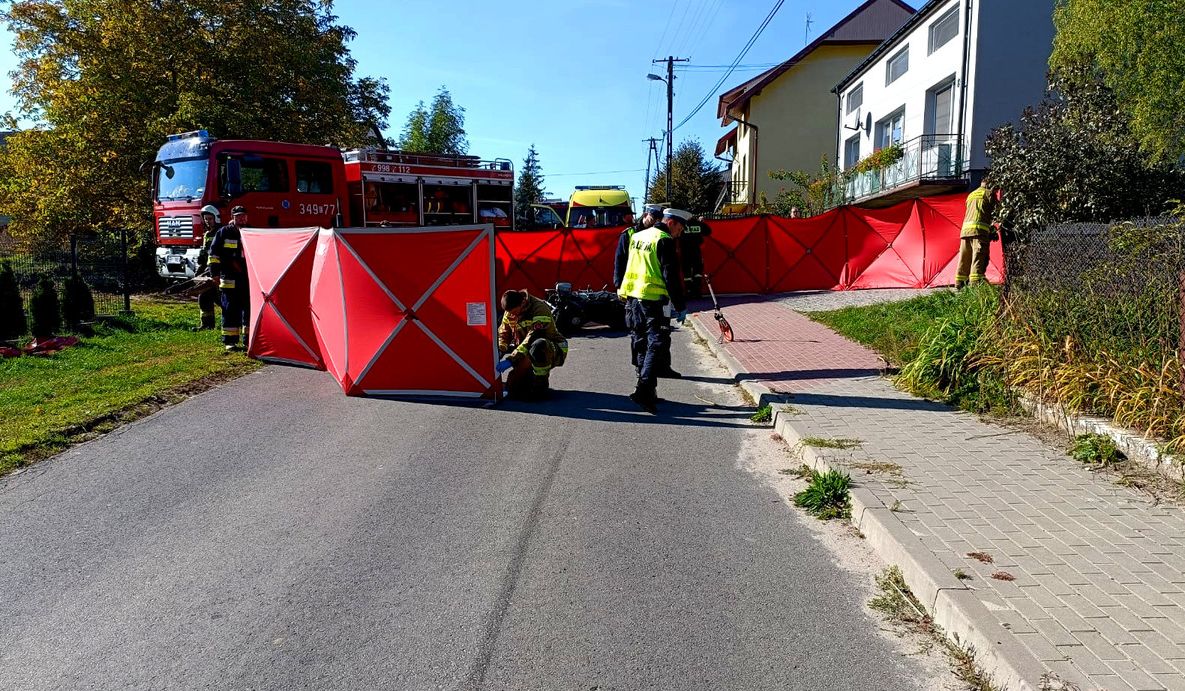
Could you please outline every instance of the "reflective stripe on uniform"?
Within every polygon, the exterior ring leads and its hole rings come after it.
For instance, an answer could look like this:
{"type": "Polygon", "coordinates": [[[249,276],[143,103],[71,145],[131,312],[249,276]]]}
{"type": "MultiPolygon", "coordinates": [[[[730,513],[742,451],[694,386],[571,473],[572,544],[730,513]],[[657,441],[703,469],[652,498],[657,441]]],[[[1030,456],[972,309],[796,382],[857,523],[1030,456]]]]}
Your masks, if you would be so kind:
{"type": "Polygon", "coordinates": [[[217,264],[221,263],[220,258],[216,255],[210,255],[208,258],[208,264],[217,264]]]}
{"type": "Polygon", "coordinates": [[[979,187],[968,195],[966,202],[966,212],[961,231],[961,237],[978,237],[991,234],[990,219],[986,211],[987,200],[989,191],[986,187],[979,187]]]}
{"type": "Polygon", "coordinates": [[[238,240],[232,239],[224,238],[223,243],[223,247],[226,249],[238,249],[239,244],[238,240]]]}
{"type": "Polygon", "coordinates": [[[219,283],[220,288],[229,289],[233,289],[236,287],[234,279],[222,278],[219,283]]]}
{"type": "Polygon", "coordinates": [[[227,336],[239,336],[241,332],[241,327],[225,327],[225,325],[222,329],[222,335],[227,336]]]}

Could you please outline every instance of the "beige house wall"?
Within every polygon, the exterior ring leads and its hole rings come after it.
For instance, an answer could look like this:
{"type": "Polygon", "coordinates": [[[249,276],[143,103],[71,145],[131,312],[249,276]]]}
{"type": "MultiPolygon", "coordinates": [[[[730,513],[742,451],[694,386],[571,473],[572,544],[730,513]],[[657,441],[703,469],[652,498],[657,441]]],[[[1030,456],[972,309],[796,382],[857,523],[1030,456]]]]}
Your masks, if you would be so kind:
{"type": "Polygon", "coordinates": [[[818,47],[799,63],[777,78],[749,101],[747,114],[743,118],[756,126],[756,154],[752,128],[739,125],[736,158],[733,165],[733,179],[755,181],[756,191],[752,199],[759,202],[761,192],[772,201],[786,182],[770,179],[768,173],[777,169],[818,171],[821,156],[833,161],[838,126],[836,122],[837,96],[830,91],[876,48],[873,44],[853,45],[824,45],[818,47]]]}

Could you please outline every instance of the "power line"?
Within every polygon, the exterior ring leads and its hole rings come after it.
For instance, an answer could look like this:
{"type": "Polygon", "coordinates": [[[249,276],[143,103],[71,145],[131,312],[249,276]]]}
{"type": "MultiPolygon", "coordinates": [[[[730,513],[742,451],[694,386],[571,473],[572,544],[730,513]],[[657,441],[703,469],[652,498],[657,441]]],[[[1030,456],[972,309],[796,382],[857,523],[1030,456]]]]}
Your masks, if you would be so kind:
{"type": "MultiPolygon", "coordinates": [[[[731,67],[735,69],[763,32],[783,4],[785,0],[777,0],[777,2],[732,63],[731,67]]],[[[711,98],[731,74],[734,69],[729,69],[717,82],[697,105],[674,129],[679,129],[694,117],[711,98]]]]}
{"type": "Polygon", "coordinates": [[[562,177],[569,176],[592,175],[612,174],[621,173],[628,173],[643,172],[645,168],[640,168],[638,169],[628,169],[618,170],[598,171],[563,173],[547,173],[547,177],[562,177]]]}

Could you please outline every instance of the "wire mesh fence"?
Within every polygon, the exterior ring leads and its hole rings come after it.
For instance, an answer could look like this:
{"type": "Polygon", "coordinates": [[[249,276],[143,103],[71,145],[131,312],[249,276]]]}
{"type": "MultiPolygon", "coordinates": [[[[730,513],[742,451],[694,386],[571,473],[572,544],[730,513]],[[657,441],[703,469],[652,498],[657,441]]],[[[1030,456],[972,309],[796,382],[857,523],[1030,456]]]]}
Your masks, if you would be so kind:
{"type": "Polygon", "coordinates": [[[96,316],[113,316],[130,310],[130,295],[153,287],[153,277],[146,274],[136,256],[130,255],[126,236],[109,240],[73,240],[65,247],[54,249],[37,248],[6,238],[0,245],[0,261],[12,267],[28,311],[32,292],[42,277],[49,277],[60,290],[65,280],[76,271],[91,288],[94,297],[96,316]]]}

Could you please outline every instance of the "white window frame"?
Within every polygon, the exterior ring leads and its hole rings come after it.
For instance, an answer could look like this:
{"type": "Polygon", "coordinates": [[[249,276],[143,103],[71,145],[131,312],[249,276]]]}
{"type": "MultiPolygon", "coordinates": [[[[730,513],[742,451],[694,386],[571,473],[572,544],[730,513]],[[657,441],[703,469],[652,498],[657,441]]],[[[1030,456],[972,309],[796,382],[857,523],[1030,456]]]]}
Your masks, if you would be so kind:
{"type": "Polygon", "coordinates": [[[936,120],[937,114],[937,97],[939,93],[947,89],[951,90],[950,101],[950,111],[951,125],[948,129],[953,130],[955,126],[956,90],[956,77],[951,75],[926,91],[926,104],[925,133],[938,135],[957,134],[951,131],[939,131],[936,120]]]}
{"type": "Polygon", "coordinates": [[[956,5],[950,9],[940,17],[930,24],[928,31],[928,55],[931,55],[946,44],[958,37],[960,31],[959,20],[959,12],[960,6],[956,5]],[[954,32],[947,37],[941,43],[935,44],[936,29],[944,28],[950,24],[953,21],[954,28],[954,32]]]}
{"type": "Polygon", "coordinates": [[[892,145],[902,143],[904,139],[905,106],[903,105],[891,114],[876,123],[876,136],[874,150],[878,151],[892,145]],[[894,132],[898,133],[896,137],[892,136],[894,132]]]}
{"type": "Polygon", "coordinates": [[[886,86],[891,84],[909,72],[909,47],[908,45],[895,54],[886,61],[886,86]],[[904,67],[899,74],[893,77],[893,66],[901,61],[904,61],[904,67]]]}
{"type": "Polygon", "coordinates": [[[844,165],[843,169],[847,170],[860,161],[860,141],[863,137],[858,133],[844,141],[844,165]],[[852,155],[853,145],[854,143],[854,156],[852,155]]]}

